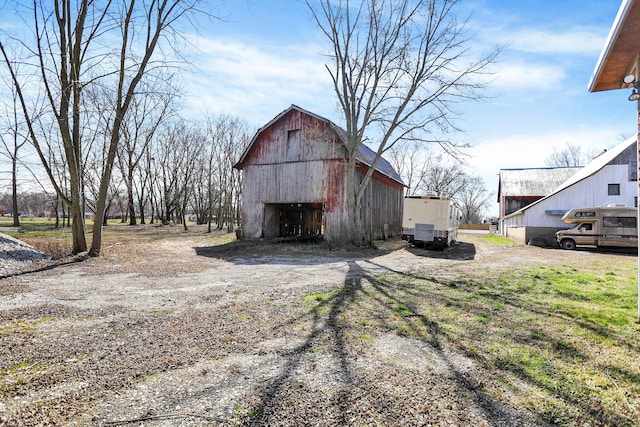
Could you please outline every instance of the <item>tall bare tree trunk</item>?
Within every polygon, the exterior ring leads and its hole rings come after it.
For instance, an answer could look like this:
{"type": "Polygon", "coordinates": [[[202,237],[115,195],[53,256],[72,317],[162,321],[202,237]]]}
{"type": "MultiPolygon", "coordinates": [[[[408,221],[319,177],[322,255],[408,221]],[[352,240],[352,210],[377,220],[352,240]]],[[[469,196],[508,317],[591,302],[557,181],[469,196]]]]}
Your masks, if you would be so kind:
{"type": "Polygon", "coordinates": [[[448,139],[450,131],[459,131],[453,120],[453,105],[462,100],[480,98],[478,91],[486,85],[482,80],[474,81],[474,77],[482,75],[499,54],[499,48],[480,58],[467,59],[471,39],[465,32],[465,24],[459,24],[455,9],[460,0],[321,0],[317,1],[305,0],[316,22],[329,41],[328,56],[332,59],[326,66],[332,80],[336,97],[343,114],[346,128],[345,143],[348,151],[347,196],[351,241],[357,245],[362,244],[365,236],[362,224],[361,200],[383,153],[401,140],[409,140],[440,144],[454,150],[460,147],[448,139]],[[375,158],[367,160],[369,168],[361,181],[356,174],[358,149],[365,140],[375,135],[375,158]],[[431,130],[438,132],[437,137],[430,134],[431,130]]]}

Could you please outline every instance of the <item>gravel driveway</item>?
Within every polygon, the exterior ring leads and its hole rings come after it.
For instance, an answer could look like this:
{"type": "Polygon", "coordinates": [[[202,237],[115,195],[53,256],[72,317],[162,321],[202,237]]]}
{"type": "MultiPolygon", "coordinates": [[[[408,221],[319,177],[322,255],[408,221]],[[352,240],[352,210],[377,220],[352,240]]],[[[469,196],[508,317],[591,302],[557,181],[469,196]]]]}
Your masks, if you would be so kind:
{"type": "MultiPolygon", "coordinates": [[[[440,254],[408,248],[394,241],[377,251],[353,252],[307,250],[298,246],[235,243],[227,236],[194,235],[186,238],[111,240],[100,258],[81,261],[69,260],[47,269],[51,262],[34,252],[36,263],[15,265],[8,255],[2,257],[0,293],[0,416],[6,426],[49,425],[229,426],[234,425],[418,425],[519,426],[538,425],[530,413],[491,398],[483,389],[491,380],[480,366],[471,358],[442,343],[400,335],[390,331],[356,339],[346,320],[356,293],[366,293],[377,286],[376,278],[431,269],[436,273],[490,266],[494,249],[463,242],[440,254]],[[10,275],[12,263],[18,274],[10,275]]],[[[34,249],[22,246],[12,251],[5,245],[16,244],[0,234],[0,253],[26,254],[34,249]]]]}

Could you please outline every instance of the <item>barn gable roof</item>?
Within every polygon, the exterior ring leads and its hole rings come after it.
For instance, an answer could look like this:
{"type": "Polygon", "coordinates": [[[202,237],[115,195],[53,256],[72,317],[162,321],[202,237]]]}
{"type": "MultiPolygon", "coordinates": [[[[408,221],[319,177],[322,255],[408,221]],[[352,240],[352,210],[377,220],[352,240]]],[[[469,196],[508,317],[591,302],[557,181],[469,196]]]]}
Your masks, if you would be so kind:
{"type": "Polygon", "coordinates": [[[587,165],[577,172],[548,195],[510,214],[507,217],[520,214],[531,207],[536,205],[585,179],[595,174],[611,163],[620,155],[633,144],[636,144],[637,138],[636,136],[632,136],[623,142],[612,148],[605,151],[594,159],[587,165]]]}
{"type": "Polygon", "coordinates": [[[501,169],[499,173],[499,183],[498,198],[503,197],[539,197],[546,196],[581,169],[583,167],[546,167],[544,168],[529,168],[501,169]]]}
{"type": "MultiPolygon", "coordinates": [[[[338,135],[343,144],[346,144],[346,131],[329,120],[323,117],[308,111],[292,103],[290,107],[280,113],[265,125],[258,130],[248,145],[237,163],[233,167],[238,169],[242,169],[251,149],[262,133],[291,111],[296,110],[302,113],[310,116],[329,125],[332,130],[338,135]]],[[[381,156],[376,167],[376,171],[403,185],[402,178],[388,161],[381,156]]],[[[361,143],[356,157],[359,162],[371,168],[375,158],[376,153],[368,147],[361,143]]]]}

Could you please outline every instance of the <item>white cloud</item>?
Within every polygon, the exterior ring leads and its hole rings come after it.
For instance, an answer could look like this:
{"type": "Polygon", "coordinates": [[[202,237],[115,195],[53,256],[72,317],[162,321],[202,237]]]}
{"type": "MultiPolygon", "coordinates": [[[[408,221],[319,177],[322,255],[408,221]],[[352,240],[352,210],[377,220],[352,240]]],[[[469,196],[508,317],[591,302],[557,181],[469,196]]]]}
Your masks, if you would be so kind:
{"type": "Polygon", "coordinates": [[[495,63],[492,67],[492,80],[490,86],[497,89],[516,88],[523,90],[531,91],[537,89],[542,89],[546,90],[550,89],[557,88],[567,74],[565,68],[561,66],[549,63],[536,63],[506,62],[495,63]]]}
{"type": "Polygon", "coordinates": [[[193,74],[187,83],[191,98],[188,103],[196,110],[217,112],[222,111],[237,115],[257,125],[262,125],[293,103],[297,104],[318,114],[325,114],[333,104],[333,91],[327,70],[316,46],[290,46],[280,45],[276,47],[265,45],[249,44],[234,40],[201,38],[195,41],[200,50],[196,65],[199,71],[193,74]]]}
{"type": "Polygon", "coordinates": [[[474,159],[473,163],[492,170],[496,173],[502,168],[519,168],[544,167],[546,158],[555,150],[562,150],[567,143],[578,144],[586,151],[595,150],[600,151],[611,147],[621,142],[619,128],[610,129],[604,128],[584,128],[573,132],[563,131],[550,133],[528,134],[514,134],[503,138],[483,141],[477,144],[473,149],[474,159]]]}
{"type": "MultiPolygon", "coordinates": [[[[473,147],[469,163],[472,171],[482,177],[488,191],[495,193],[494,201],[497,197],[498,185],[498,176],[500,169],[546,167],[545,160],[555,150],[562,150],[568,142],[574,144],[579,143],[586,152],[594,151],[598,152],[616,145],[622,142],[619,128],[597,128],[585,127],[575,132],[564,131],[534,134],[515,134],[500,138],[482,141],[473,147]]],[[[497,215],[498,209],[497,203],[494,202],[489,215],[497,215]]]]}
{"type": "Polygon", "coordinates": [[[597,56],[603,47],[606,35],[599,34],[601,29],[590,29],[581,27],[569,29],[565,31],[556,31],[534,28],[525,28],[509,34],[506,38],[509,42],[509,48],[525,52],[560,55],[578,55],[597,56]]]}

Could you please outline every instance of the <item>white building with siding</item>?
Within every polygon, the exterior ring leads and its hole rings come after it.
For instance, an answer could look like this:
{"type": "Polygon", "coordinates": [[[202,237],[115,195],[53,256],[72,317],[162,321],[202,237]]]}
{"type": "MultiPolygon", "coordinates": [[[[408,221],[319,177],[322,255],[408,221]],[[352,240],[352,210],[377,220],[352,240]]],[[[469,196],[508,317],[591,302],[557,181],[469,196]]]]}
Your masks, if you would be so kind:
{"type": "Polygon", "coordinates": [[[554,237],[555,231],[569,227],[560,220],[563,214],[572,208],[603,206],[609,204],[623,204],[629,206],[637,206],[637,192],[636,183],[637,179],[636,136],[628,139],[615,147],[604,152],[566,181],[550,194],[511,214],[506,216],[503,221],[503,233],[520,241],[527,243],[535,238],[539,241],[544,238],[550,246],[555,244],[554,237]]]}

